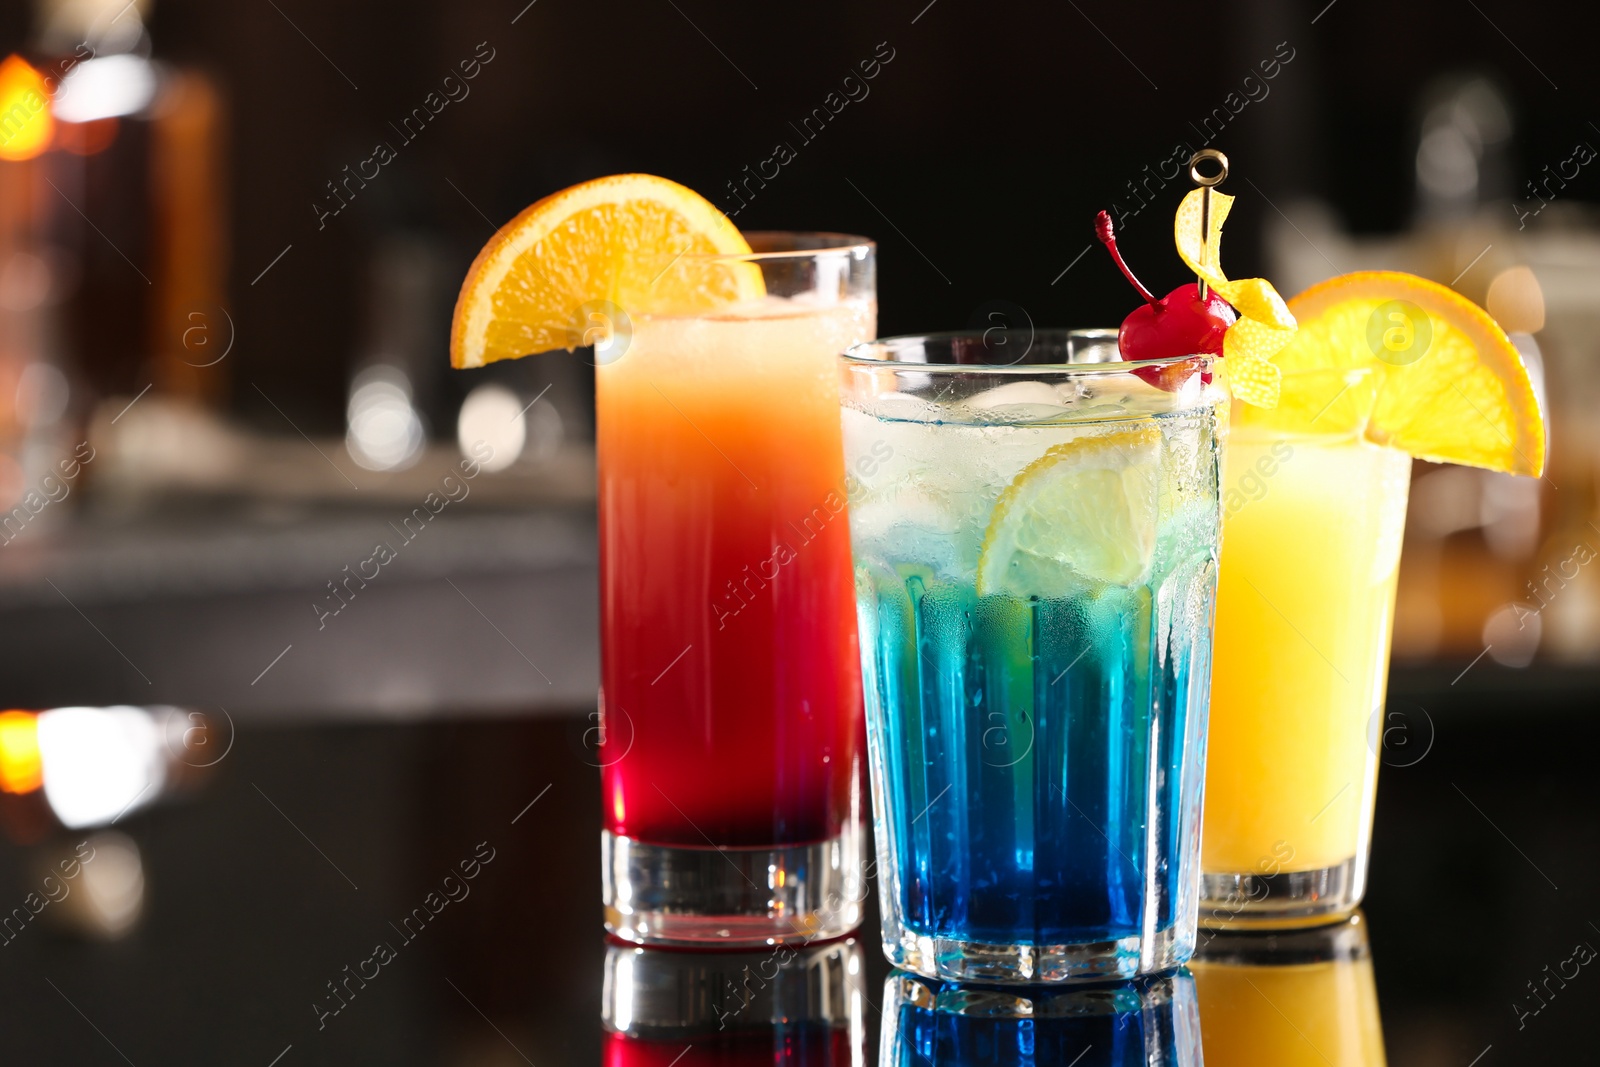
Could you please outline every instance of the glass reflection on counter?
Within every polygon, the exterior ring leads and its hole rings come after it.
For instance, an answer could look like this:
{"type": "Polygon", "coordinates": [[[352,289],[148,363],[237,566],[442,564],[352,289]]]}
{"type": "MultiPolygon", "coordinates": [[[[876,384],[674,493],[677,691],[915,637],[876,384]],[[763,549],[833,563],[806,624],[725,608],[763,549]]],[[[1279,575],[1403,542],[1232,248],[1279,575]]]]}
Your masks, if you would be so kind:
{"type": "Polygon", "coordinates": [[[853,938],[808,947],[784,946],[741,952],[676,951],[607,944],[602,1004],[605,1067],[696,1067],[775,1064],[815,1067],[859,1067],[866,1062],[862,992],[863,956],[860,944],[853,938]]]}
{"type": "Polygon", "coordinates": [[[896,970],[887,978],[884,997],[884,1026],[879,1063],[883,1067],[1006,1067],[1010,1065],[1056,1064],[1092,1067],[1201,1067],[1200,1027],[1193,980],[1185,970],[1175,974],[1099,987],[1008,987],[1004,990],[928,980],[896,970]]]}
{"type": "Polygon", "coordinates": [[[1198,995],[1207,1067],[1270,1064],[1281,1067],[1382,1067],[1386,1061],[1365,916],[1359,912],[1338,925],[1270,933],[1217,933],[1203,943],[1190,965],[1198,995]]]}

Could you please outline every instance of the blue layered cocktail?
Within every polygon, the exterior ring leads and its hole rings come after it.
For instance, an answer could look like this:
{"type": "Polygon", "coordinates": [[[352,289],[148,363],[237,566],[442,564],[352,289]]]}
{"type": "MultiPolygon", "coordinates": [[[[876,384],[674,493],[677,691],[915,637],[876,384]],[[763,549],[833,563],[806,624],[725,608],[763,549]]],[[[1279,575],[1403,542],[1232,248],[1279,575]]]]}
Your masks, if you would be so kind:
{"type": "Polygon", "coordinates": [[[1157,380],[1149,366],[1115,362],[1115,342],[1093,332],[1032,336],[1024,361],[1004,364],[1025,346],[992,333],[983,338],[953,335],[860,345],[844,361],[844,426],[886,952],[893,963],[936,979],[1032,982],[1133,976],[1178,966],[1193,950],[1197,901],[1199,822],[1219,520],[1217,500],[1220,390],[1205,359],[1157,380]]]}

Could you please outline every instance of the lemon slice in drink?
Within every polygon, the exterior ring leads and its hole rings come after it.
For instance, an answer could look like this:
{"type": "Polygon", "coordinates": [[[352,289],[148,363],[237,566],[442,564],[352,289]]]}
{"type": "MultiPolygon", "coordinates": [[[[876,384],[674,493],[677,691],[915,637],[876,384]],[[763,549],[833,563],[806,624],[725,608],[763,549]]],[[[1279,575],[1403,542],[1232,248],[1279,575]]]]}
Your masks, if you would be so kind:
{"type": "Polygon", "coordinates": [[[478,367],[498,360],[592,344],[618,326],[618,319],[649,313],[691,314],[765,296],[762,273],[754,263],[700,259],[707,253],[750,253],[750,246],[725,214],[692,190],[666,179],[644,174],[624,174],[583,182],[536,202],[500,229],[480,251],[463,283],[453,317],[450,348],[452,364],[458,368],[478,367]]]}
{"type": "Polygon", "coordinates": [[[1022,598],[1054,599],[1076,594],[1103,584],[1134,586],[1148,574],[1157,539],[1160,433],[1148,427],[1077,439],[1056,446],[1020,472],[998,499],[981,547],[976,584],[979,596],[1000,593],[1022,598]]]}
{"type": "Polygon", "coordinates": [[[1283,433],[1357,433],[1373,443],[1393,447],[1421,459],[1462,464],[1523,475],[1540,475],[1545,463],[1545,425],[1540,403],[1519,353],[1496,322],[1483,309],[1443,285],[1401,272],[1373,271],[1341,275],[1313,286],[1287,304],[1300,323],[1297,334],[1273,359],[1284,375],[1277,408],[1240,410],[1239,423],[1283,433]]]}

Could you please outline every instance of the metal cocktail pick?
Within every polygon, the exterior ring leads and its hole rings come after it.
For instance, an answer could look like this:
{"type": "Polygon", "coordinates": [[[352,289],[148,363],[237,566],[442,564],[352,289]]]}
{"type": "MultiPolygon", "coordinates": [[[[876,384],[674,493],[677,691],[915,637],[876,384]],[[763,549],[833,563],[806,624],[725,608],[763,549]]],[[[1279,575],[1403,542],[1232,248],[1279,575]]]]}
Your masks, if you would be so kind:
{"type": "MultiPolygon", "coordinates": [[[[1192,181],[1202,189],[1202,222],[1199,260],[1202,267],[1207,266],[1206,259],[1208,244],[1211,189],[1224,181],[1228,177],[1229,164],[1225,154],[1215,149],[1202,149],[1194,154],[1189,163],[1189,174],[1192,181]],[[1209,177],[1201,173],[1200,163],[1210,160],[1218,164],[1219,172],[1209,177]]],[[[1203,301],[1207,298],[1208,285],[1202,276],[1198,281],[1199,298],[1203,301]]]]}

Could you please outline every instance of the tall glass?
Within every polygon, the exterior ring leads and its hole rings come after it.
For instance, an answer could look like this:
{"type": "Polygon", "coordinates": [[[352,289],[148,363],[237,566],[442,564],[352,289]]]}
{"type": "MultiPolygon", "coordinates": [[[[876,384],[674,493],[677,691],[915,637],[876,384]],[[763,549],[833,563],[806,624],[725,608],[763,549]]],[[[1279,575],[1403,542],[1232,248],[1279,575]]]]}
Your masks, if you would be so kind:
{"type": "Polygon", "coordinates": [[[752,944],[835,936],[858,926],[862,856],[860,681],[852,598],[835,362],[839,351],[872,335],[876,318],[873,245],[864,239],[831,234],[754,234],[749,256],[687,256],[675,268],[699,271],[711,282],[739,275],[742,289],[766,296],[698,315],[635,317],[629,337],[611,337],[597,375],[602,644],[603,885],[606,928],[630,942],[752,944]]]}
{"type": "Polygon", "coordinates": [[[1223,409],[1210,361],[1121,364],[1113,332],[993,331],[877,341],[851,350],[842,360],[846,463],[853,479],[851,519],[886,954],[893,963],[929,977],[962,981],[1039,982],[1130,977],[1182,964],[1194,947],[1199,869],[1199,820],[1219,521],[1218,472],[1223,409]]]}
{"type": "Polygon", "coordinates": [[[1383,1067],[1386,1061],[1378,1000],[1365,920],[1358,912],[1337,925],[1282,932],[1228,932],[1202,935],[1202,944],[1190,966],[1195,980],[1207,1067],[1383,1067]]]}
{"type": "Polygon", "coordinates": [[[799,1067],[859,1067],[866,1061],[863,955],[859,942],[847,939],[814,946],[777,946],[758,951],[681,952],[611,944],[606,951],[602,1007],[603,1067],[772,1067],[777,1064],[799,1067]]]}
{"type": "Polygon", "coordinates": [[[1174,974],[1090,988],[1039,987],[998,989],[934,982],[895,971],[886,981],[878,1067],[1033,1067],[1044,1063],[1064,1067],[1198,1067],[1202,1064],[1201,1031],[1193,979],[1186,971],[1174,974]]]}
{"type": "MultiPolygon", "coordinates": [[[[1317,436],[1289,433],[1273,425],[1273,415],[1239,407],[1229,444],[1225,468],[1223,551],[1217,609],[1211,727],[1204,818],[1202,919],[1208,926],[1301,924],[1336,919],[1356,908],[1365,892],[1397,574],[1409,486],[1410,456],[1349,434],[1317,436]]],[[[1348,371],[1286,374],[1283,389],[1335,397],[1348,371]]]]}

